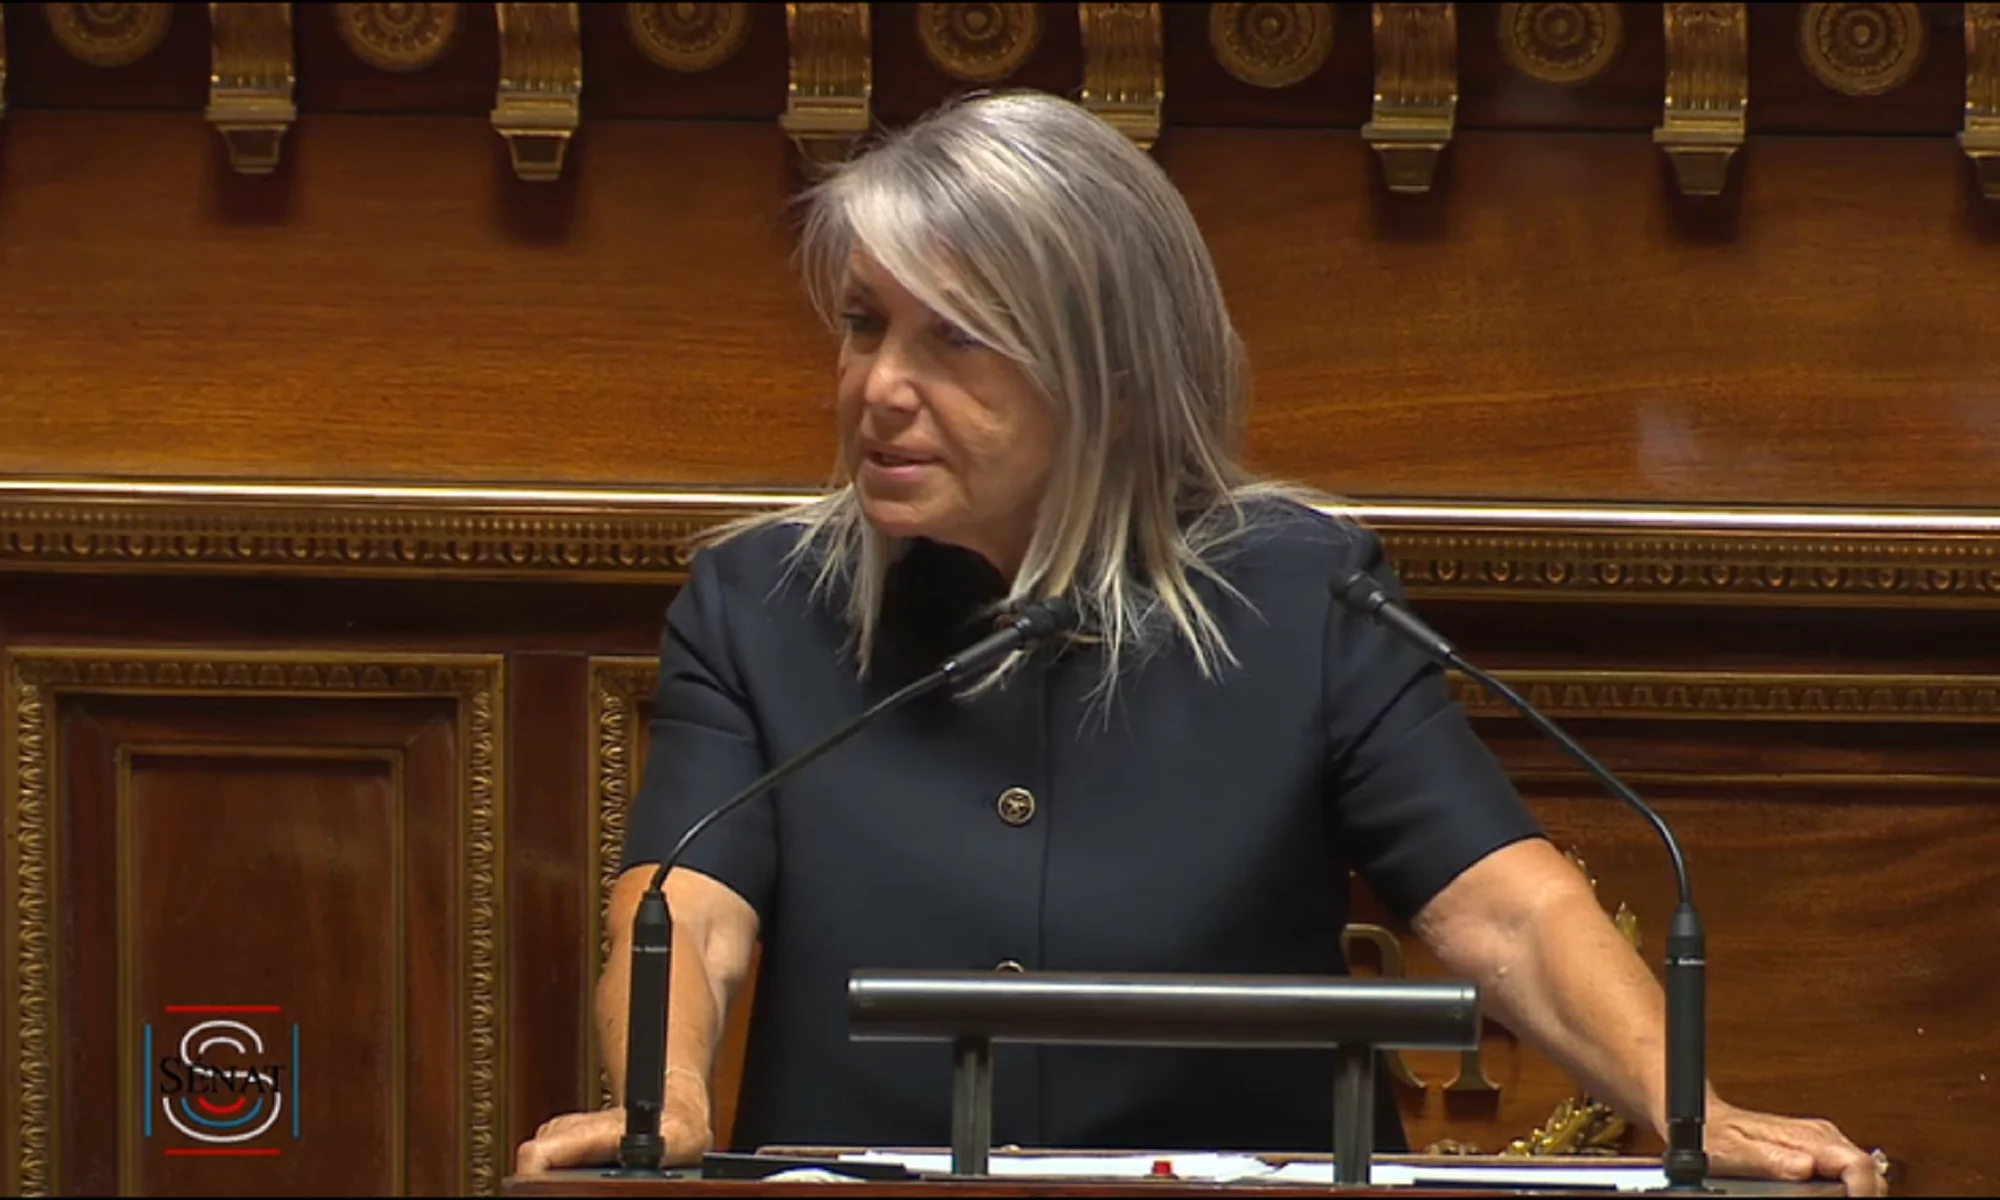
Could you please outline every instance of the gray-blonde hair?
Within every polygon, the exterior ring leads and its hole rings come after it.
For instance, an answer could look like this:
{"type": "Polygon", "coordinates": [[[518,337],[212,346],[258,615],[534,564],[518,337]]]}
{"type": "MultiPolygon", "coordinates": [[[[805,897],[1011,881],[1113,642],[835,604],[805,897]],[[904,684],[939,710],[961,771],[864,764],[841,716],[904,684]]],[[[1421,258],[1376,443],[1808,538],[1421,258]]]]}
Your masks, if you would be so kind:
{"type": "MultiPolygon", "coordinates": [[[[1006,92],[961,98],[889,137],[806,191],[800,254],[810,292],[823,318],[837,327],[839,298],[853,252],[864,253],[933,311],[1020,364],[1055,410],[1059,453],[1029,546],[1010,587],[1009,602],[1066,594],[1105,653],[1098,695],[1108,700],[1124,667],[1173,636],[1186,643],[1205,677],[1235,661],[1217,619],[1194,585],[1203,576],[1240,601],[1216,567],[1217,549],[1246,527],[1245,499],[1268,493],[1318,503],[1317,493],[1254,479],[1236,460],[1246,398],[1245,361],[1210,255],[1186,203],[1158,164],[1121,134],[1074,103],[1039,92],[1006,92]]],[[[850,481],[822,500],[740,525],[803,525],[794,560],[817,559],[816,590],[827,595],[846,582],[846,613],[864,672],[872,653],[886,576],[900,547],[868,525],[850,481]]]]}

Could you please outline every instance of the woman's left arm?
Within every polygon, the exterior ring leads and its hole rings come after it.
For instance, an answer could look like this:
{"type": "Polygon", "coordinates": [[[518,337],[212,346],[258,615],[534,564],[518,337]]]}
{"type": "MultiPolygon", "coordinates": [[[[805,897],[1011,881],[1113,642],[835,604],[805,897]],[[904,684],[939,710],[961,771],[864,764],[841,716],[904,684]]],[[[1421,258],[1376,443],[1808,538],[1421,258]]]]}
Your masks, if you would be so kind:
{"type": "MultiPolygon", "coordinates": [[[[1584,875],[1543,839],[1532,837],[1488,854],[1447,885],[1416,916],[1413,927],[1453,974],[1476,981],[1488,1013],[1551,1056],[1596,1096],[1619,1112],[1665,1135],[1664,994],[1648,968],[1608,918],[1584,875]]],[[[1707,1102],[1706,1147],[1714,1174],[1788,1179],[1839,1178],[1850,1195],[1887,1194],[1877,1163],[1826,1121],[1782,1117],[1740,1110],[1719,1100],[1711,1087],[1707,1102]]]]}

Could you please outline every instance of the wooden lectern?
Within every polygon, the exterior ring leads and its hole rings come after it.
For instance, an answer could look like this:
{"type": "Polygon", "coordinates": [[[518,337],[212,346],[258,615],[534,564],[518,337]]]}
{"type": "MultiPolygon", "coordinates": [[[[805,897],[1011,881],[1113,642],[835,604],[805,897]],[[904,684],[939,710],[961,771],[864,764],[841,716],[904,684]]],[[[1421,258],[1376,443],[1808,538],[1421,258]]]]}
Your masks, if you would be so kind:
{"type": "MultiPolygon", "coordinates": [[[[1458,1186],[1365,1186],[1267,1182],[1254,1179],[1227,1183],[1173,1179],[1039,1180],[1014,1177],[955,1178],[942,1176],[907,1182],[873,1180],[857,1182],[701,1179],[696,1171],[670,1172],[658,1179],[621,1178],[604,1168],[508,1178],[503,1185],[503,1196],[659,1197],[820,1196],[835,1200],[859,1197],[903,1197],[909,1200],[949,1200],[1007,1196],[1049,1200],[1106,1200],[1115,1196],[1166,1200],[1203,1197],[1303,1200],[1335,1194],[1382,1194],[1394,1196],[1617,1195],[1659,1195],[1664,1193],[1620,1193],[1602,1189],[1570,1189],[1560,1185],[1507,1187],[1488,1184],[1458,1186]]],[[[1719,1194],[1757,1197],[1842,1196],[1839,1182],[1789,1183],[1712,1179],[1708,1185],[1719,1194]]],[[[1377,1163],[1463,1165],[1470,1161],[1501,1163],[1514,1167],[1545,1167],[1553,1178],[1577,1160],[1494,1159],[1470,1160],[1460,1157],[1378,1156],[1377,1163]]],[[[1594,1166],[1653,1166],[1657,1159],[1590,1159],[1594,1166]]],[[[1312,1156],[1273,1156],[1270,1161],[1313,1161],[1312,1156]]]]}

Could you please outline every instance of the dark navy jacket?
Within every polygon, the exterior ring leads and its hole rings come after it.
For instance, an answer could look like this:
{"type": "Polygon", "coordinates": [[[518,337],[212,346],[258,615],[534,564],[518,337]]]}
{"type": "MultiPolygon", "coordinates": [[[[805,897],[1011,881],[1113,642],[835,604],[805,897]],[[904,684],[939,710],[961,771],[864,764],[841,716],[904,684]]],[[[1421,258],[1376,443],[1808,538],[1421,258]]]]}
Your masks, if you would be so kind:
{"type": "MultiPolygon", "coordinates": [[[[1485,854],[1540,831],[1430,663],[1331,599],[1328,582],[1358,566],[1395,588],[1374,534],[1303,508],[1267,500],[1219,564],[1247,604],[1200,583],[1240,664],[1204,681],[1187,649],[1170,642],[1121,678],[1108,719],[1086,704],[1101,661],[1089,644],[1046,650],[997,691],[969,702],[938,692],[883,720],[698,840],[684,864],[729,885],[758,911],[763,949],[735,1137],[738,1148],[771,1144],[949,1146],[950,1048],[849,1041],[844,989],[851,969],[895,967],[1328,975],[1346,971],[1337,939],[1347,919],[1350,866],[1404,919],[1485,854]]],[[[628,823],[625,865],[657,861],[695,818],[882,696],[988,631],[1003,581],[980,557],[919,541],[892,568],[874,671],[859,679],[836,603],[809,600],[810,570],[786,573],[793,529],[755,531],[700,554],[668,614],[648,762],[628,823]]],[[[1332,1056],[1316,1052],[1000,1047],[995,1064],[995,1145],[1153,1149],[1330,1149],[1332,1056]]],[[[1394,1104],[1382,1102],[1382,1149],[1402,1144],[1394,1104]]]]}

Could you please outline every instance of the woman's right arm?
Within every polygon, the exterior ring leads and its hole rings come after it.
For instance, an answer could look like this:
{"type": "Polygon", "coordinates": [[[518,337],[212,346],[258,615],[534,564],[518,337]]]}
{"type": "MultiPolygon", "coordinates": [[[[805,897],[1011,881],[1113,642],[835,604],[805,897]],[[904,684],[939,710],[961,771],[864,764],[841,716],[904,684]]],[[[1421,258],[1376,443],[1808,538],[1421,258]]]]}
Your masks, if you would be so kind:
{"type": "MultiPolygon", "coordinates": [[[[665,891],[674,926],[661,1132],[666,1145],[666,1166],[696,1162],[713,1141],[709,1080],[726,1013],[749,971],[759,928],[755,910],[732,889],[699,872],[678,867],[668,875],[665,891]]],[[[615,1161],[625,1125],[624,1098],[632,922],[655,865],[641,863],[620,874],[608,898],[609,957],[597,987],[595,1007],[599,1040],[614,1095],[620,1106],[608,1110],[564,1115],[547,1122],[516,1154],[519,1174],[615,1161]]]]}
{"type": "MultiPolygon", "coordinates": [[[[731,1002],[747,977],[758,932],[758,920],[751,906],[726,885],[698,872],[678,867],[667,876],[665,894],[674,925],[668,1028],[666,1040],[666,1098],[699,1094],[706,1137],[706,1109],[713,1058],[731,1002]]],[[[631,927],[655,865],[641,864],[625,871],[615,882],[606,907],[611,951],[596,991],[596,1013],[601,1045],[614,1096],[622,1104],[625,1090],[631,927]]]]}

